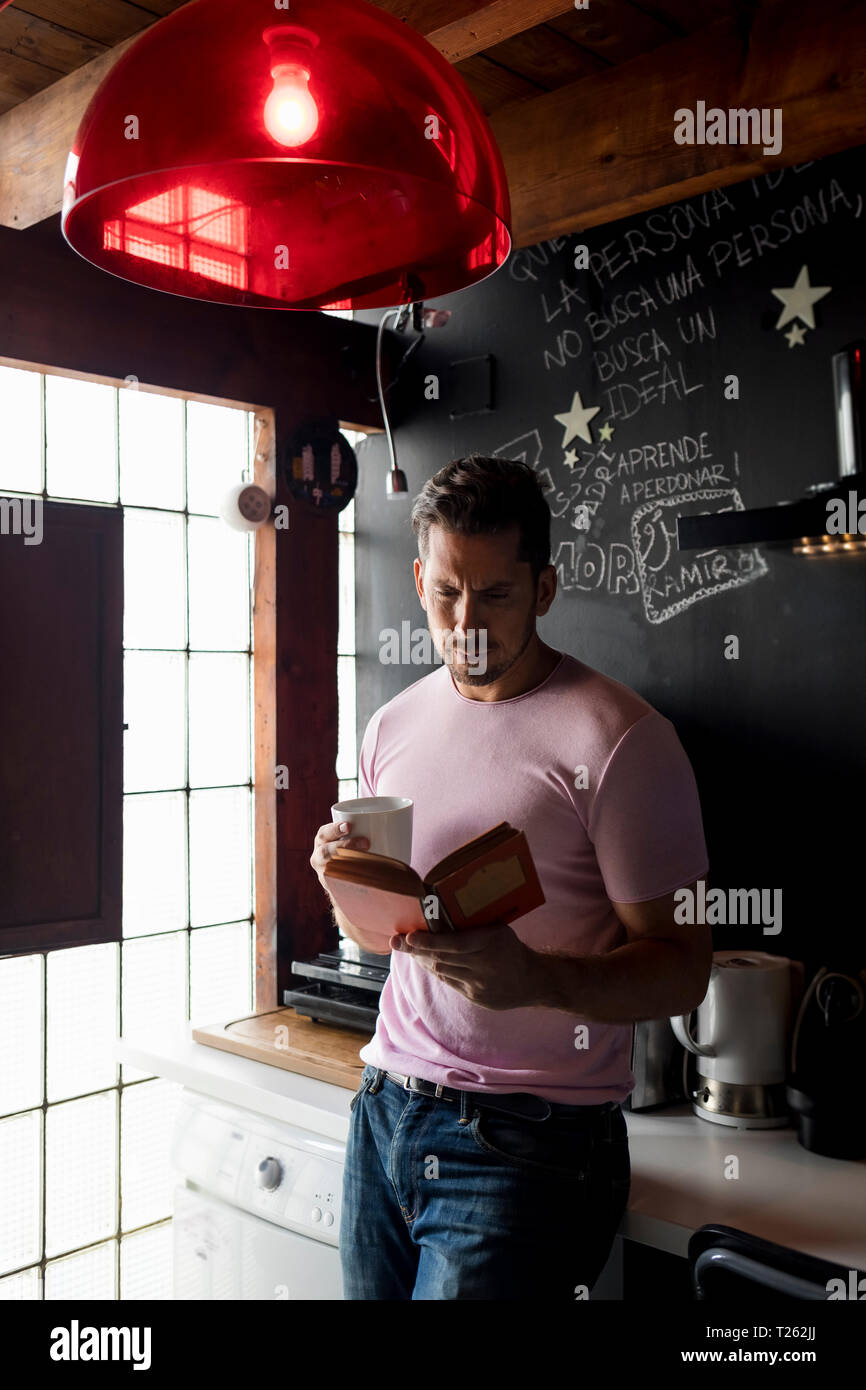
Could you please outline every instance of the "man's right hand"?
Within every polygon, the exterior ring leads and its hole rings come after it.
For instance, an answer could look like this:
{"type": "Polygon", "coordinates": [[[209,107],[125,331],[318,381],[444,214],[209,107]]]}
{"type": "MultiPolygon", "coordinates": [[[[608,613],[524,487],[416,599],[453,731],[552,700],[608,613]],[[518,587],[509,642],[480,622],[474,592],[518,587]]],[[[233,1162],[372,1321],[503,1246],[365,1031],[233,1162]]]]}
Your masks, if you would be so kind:
{"type": "Polygon", "coordinates": [[[369,839],[363,836],[350,838],[351,822],[345,821],[321,826],[317,832],[310,861],[323,887],[328,892],[327,881],[324,876],[325,865],[332,856],[332,852],[337,846],[361,850],[369,850],[369,839]]]}

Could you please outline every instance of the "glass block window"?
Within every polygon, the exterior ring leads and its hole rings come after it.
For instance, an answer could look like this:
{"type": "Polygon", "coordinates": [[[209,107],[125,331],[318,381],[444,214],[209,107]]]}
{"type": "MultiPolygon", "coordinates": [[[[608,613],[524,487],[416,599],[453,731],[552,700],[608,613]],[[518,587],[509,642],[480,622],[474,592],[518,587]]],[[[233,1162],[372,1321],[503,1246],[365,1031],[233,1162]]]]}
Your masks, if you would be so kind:
{"type": "Polygon", "coordinates": [[[124,671],[123,942],[0,959],[0,1301],[171,1298],[171,1136],[180,1087],[113,1060],[115,1037],[151,1036],[191,1021],[212,1022],[250,1012],[254,1006],[252,625],[253,534],[233,532],[219,517],[220,500],[230,486],[252,475],[258,414],[249,410],[33,369],[0,365],[0,496],[33,495],[124,509],[124,671]]]}
{"type": "Polygon", "coordinates": [[[37,1301],[42,1299],[42,1287],[41,1272],[38,1267],[33,1267],[21,1273],[0,1278],[0,1301],[37,1301]]]}
{"type": "Polygon", "coordinates": [[[117,1241],[107,1241],[68,1256],[47,1262],[45,1269],[44,1283],[46,1300],[112,1300],[117,1298],[116,1285],[117,1241]]]}
{"type": "Polygon", "coordinates": [[[164,1222],[126,1236],[121,1243],[120,1274],[120,1296],[122,1300],[168,1300],[172,1297],[173,1261],[171,1222],[164,1222]]]}
{"type": "MultiPolygon", "coordinates": [[[[338,735],[336,768],[338,781],[338,802],[358,796],[358,753],[356,713],[355,570],[355,499],[339,514],[338,547],[338,572],[339,606],[337,656],[338,696],[338,735]]],[[[342,430],[355,452],[366,437],[364,433],[342,430]]]]}
{"type": "MultiPolygon", "coordinates": [[[[338,673],[338,736],[336,769],[338,781],[338,801],[358,796],[358,750],[356,734],[356,663],[355,616],[355,499],[338,515],[338,564],[339,610],[337,655],[338,673]]],[[[364,433],[342,430],[354,451],[366,437],[364,433]]]]}

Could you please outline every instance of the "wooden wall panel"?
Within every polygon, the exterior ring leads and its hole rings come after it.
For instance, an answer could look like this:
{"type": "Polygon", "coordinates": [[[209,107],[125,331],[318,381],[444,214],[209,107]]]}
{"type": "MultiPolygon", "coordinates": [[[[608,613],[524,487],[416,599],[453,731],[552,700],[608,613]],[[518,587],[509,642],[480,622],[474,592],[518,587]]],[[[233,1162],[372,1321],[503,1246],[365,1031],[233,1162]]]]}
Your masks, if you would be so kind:
{"type": "Polygon", "coordinates": [[[122,512],[116,508],[42,502],[40,523],[28,536],[13,533],[10,512],[0,540],[0,613],[2,769],[0,801],[0,955],[119,940],[121,935],[123,719],[122,625],[123,621],[123,565],[122,512]]]}

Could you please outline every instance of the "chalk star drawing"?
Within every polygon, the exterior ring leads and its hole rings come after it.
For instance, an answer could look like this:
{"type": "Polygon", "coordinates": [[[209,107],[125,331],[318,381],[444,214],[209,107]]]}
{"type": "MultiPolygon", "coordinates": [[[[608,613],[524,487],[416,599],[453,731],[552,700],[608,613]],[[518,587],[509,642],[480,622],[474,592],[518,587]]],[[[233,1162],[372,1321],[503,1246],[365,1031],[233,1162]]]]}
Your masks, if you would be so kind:
{"type": "Polygon", "coordinates": [[[599,432],[599,437],[601,441],[608,442],[612,439],[613,432],[613,428],[610,423],[605,423],[601,428],[599,432]]]}
{"type": "Polygon", "coordinates": [[[573,449],[565,454],[564,463],[571,471],[579,461],[579,457],[573,449]]]}
{"type": "Polygon", "coordinates": [[[770,292],[783,303],[784,307],[775,326],[779,329],[792,319],[799,318],[810,328],[816,328],[813,309],[813,305],[831,291],[831,287],[812,287],[809,280],[808,267],[803,265],[793,287],[785,289],[781,288],[773,288],[770,292]]]}
{"type": "Polygon", "coordinates": [[[787,333],[783,335],[786,339],[790,349],[797,345],[803,345],[805,337],[806,330],[799,325],[795,323],[787,333]]]}
{"type": "Polygon", "coordinates": [[[589,423],[594,416],[599,413],[601,407],[583,407],[580,391],[576,391],[573,395],[572,405],[568,412],[561,414],[556,414],[554,418],[564,426],[564,437],[561,445],[564,449],[577,435],[588,443],[593,442],[589,427],[589,423]]]}

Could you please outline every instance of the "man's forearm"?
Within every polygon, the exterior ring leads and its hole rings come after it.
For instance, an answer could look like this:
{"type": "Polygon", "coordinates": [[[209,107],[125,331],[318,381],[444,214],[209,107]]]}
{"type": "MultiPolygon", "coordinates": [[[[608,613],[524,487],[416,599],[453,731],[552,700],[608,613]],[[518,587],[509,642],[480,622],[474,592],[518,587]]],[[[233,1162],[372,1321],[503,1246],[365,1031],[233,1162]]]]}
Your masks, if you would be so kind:
{"type": "Polygon", "coordinates": [[[530,1002],[535,1006],[561,1010],[587,1021],[622,1024],[686,1013],[700,1003],[705,991],[705,981],[697,974],[694,960],[676,943],[655,938],[629,943],[603,955],[578,957],[532,951],[533,996],[530,1002]]]}

